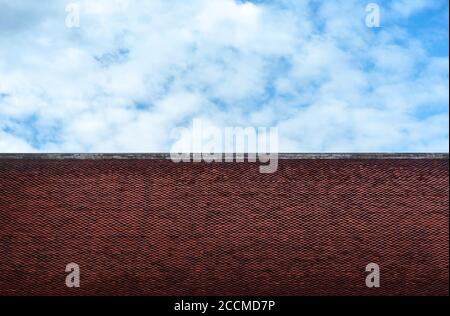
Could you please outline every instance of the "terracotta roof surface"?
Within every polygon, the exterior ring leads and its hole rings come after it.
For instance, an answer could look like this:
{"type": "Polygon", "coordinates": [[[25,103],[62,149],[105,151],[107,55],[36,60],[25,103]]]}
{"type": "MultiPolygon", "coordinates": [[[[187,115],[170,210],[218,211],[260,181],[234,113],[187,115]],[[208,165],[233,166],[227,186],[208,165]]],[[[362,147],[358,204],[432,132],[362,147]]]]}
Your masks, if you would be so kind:
{"type": "Polygon", "coordinates": [[[444,155],[291,156],[286,155],[280,160],[278,171],[272,174],[260,174],[256,163],[173,163],[164,156],[115,155],[79,156],[2,155],[0,161],[0,295],[340,295],[448,295],[448,217],[449,213],[448,156],[444,155]],[[79,264],[81,271],[81,288],[65,287],[66,265],[72,262],[79,264]],[[365,266],[373,261],[381,267],[381,288],[367,288],[365,266]]]}

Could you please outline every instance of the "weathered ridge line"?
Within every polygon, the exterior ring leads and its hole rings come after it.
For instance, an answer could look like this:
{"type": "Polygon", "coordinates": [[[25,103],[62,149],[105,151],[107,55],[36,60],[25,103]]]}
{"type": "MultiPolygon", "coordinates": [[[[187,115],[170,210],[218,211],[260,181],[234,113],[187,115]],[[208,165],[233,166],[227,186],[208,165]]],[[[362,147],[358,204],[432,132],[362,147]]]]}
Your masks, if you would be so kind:
{"type": "MultiPolygon", "coordinates": [[[[79,160],[87,159],[96,160],[109,159],[149,159],[162,160],[171,159],[170,153],[0,153],[0,159],[81,159],[79,160]]],[[[449,153],[280,153],[278,155],[278,159],[286,159],[290,160],[303,159],[449,159],[449,153]]],[[[236,154],[224,154],[227,156],[236,154]]]]}

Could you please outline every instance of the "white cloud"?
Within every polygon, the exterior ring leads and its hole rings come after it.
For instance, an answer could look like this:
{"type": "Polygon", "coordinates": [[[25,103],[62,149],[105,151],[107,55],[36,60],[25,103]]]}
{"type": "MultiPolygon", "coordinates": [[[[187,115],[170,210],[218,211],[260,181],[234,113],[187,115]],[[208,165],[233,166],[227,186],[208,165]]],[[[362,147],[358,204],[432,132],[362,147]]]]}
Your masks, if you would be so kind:
{"type": "Polygon", "coordinates": [[[390,9],[393,11],[393,14],[398,14],[404,18],[408,18],[413,15],[426,9],[432,8],[438,6],[439,1],[433,0],[395,0],[397,1],[392,1],[390,9]]]}
{"type": "MultiPolygon", "coordinates": [[[[54,0],[31,5],[29,1],[0,1],[0,125],[0,152],[17,151],[61,151],[120,152],[169,151],[172,140],[169,133],[177,126],[189,126],[192,118],[201,117],[219,126],[272,124],[280,126],[281,151],[448,151],[448,57],[434,57],[422,46],[422,39],[413,37],[404,29],[397,27],[375,31],[364,26],[365,3],[358,1],[294,1],[288,0],[259,3],[229,0],[200,0],[186,1],[80,0],[81,13],[80,28],[69,29],[65,25],[65,3],[54,0]]],[[[429,7],[424,1],[394,1],[389,8],[401,18],[409,17],[429,7]]]]}
{"type": "Polygon", "coordinates": [[[23,153],[21,152],[31,153],[35,151],[32,147],[23,140],[8,133],[7,133],[0,131],[0,148],[2,149],[1,153],[23,153]]]}

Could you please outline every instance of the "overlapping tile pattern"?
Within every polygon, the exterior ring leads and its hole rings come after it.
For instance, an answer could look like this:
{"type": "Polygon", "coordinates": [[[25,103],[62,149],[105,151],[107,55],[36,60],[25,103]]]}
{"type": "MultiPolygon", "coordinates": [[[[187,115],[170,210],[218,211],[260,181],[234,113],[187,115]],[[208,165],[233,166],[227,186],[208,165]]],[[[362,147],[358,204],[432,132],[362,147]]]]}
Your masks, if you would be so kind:
{"type": "Polygon", "coordinates": [[[278,173],[260,174],[256,163],[188,163],[176,164],[164,159],[110,159],[90,160],[2,159],[0,163],[0,295],[448,295],[448,206],[449,202],[448,159],[281,159],[278,173]],[[369,290],[365,284],[365,266],[372,261],[381,266],[381,288],[369,290]],[[81,266],[81,288],[71,289],[65,287],[65,266],[72,261],[81,266]]]}

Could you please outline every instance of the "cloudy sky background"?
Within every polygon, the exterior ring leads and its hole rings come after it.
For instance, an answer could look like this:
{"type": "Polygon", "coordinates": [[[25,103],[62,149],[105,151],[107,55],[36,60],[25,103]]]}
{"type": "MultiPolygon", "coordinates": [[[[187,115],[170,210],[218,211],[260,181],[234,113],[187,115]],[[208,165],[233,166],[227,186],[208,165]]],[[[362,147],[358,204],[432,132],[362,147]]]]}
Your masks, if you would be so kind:
{"type": "Polygon", "coordinates": [[[250,1],[224,0],[151,0],[147,1],[99,0],[71,1],[81,4],[80,28],[67,28],[65,7],[70,1],[0,0],[0,152],[166,152],[174,141],[172,130],[177,127],[189,127],[194,117],[214,126],[278,126],[281,152],[449,152],[449,117],[448,0],[405,0],[377,1],[381,8],[381,28],[368,28],[365,24],[367,1],[269,0],[250,1]]]}

